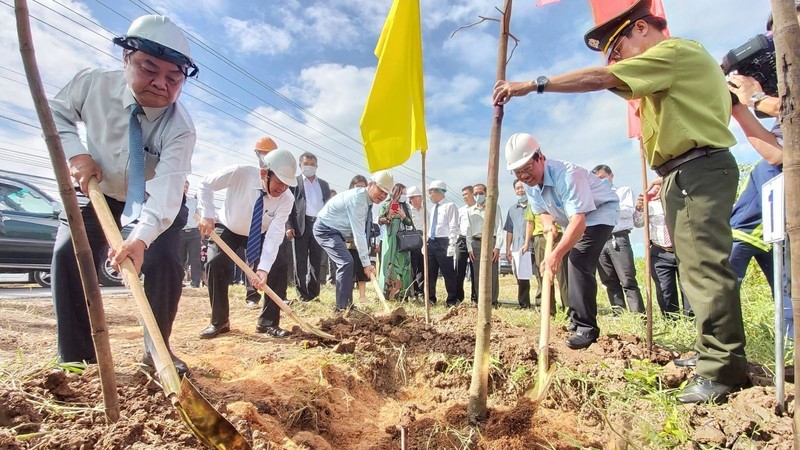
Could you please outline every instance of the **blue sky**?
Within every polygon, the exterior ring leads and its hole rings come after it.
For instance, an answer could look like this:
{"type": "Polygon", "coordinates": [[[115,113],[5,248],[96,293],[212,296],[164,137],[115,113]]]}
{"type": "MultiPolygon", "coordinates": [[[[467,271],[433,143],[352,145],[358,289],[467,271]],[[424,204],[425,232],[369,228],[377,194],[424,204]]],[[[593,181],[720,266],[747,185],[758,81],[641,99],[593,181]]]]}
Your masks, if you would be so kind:
{"type": "MultiPolygon", "coordinates": [[[[272,135],[280,146],[293,152],[312,151],[320,158],[318,175],[342,190],[355,173],[366,174],[358,124],[377,64],[372,53],[392,0],[282,1],[218,0],[121,0],[117,1],[29,0],[37,54],[46,90],[51,97],[81,68],[94,66],[121,67],[120,49],[110,43],[111,36],[125,32],[132,18],[154,10],[168,15],[191,34],[192,53],[201,68],[199,81],[189,81],[181,98],[194,119],[199,134],[190,182],[231,163],[254,163],[251,148],[261,135],[272,135]]],[[[478,21],[478,16],[498,17],[502,1],[454,0],[421,0],[428,139],[428,177],[444,179],[458,199],[462,185],[485,182],[492,109],[490,103],[496,68],[498,23],[488,21],[450,36],[456,28],[478,21]]],[[[549,158],[572,161],[589,169],[603,162],[616,173],[616,184],[642,189],[638,143],[626,137],[626,104],[608,92],[584,95],[534,94],[506,106],[501,151],[509,135],[523,131],[535,134],[549,158]]],[[[582,38],[593,22],[587,0],[563,0],[558,4],[535,8],[535,0],[515,1],[510,28],[520,42],[508,67],[508,79],[526,80],[601,63],[599,55],[586,49],[582,38]]],[[[29,126],[38,124],[25,83],[16,36],[11,0],[1,0],[0,11],[0,79],[0,155],[4,169],[51,176],[41,132],[29,126]]],[[[769,8],[769,0],[663,0],[672,35],[700,40],[716,59],[763,30],[769,8]]],[[[420,186],[420,162],[418,154],[396,172],[396,181],[420,186]]],[[[740,142],[733,150],[739,162],[753,162],[758,158],[735,124],[730,125],[740,142]]],[[[500,170],[500,202],[504,212],[513,200],[510,173],[500,170]]]]}

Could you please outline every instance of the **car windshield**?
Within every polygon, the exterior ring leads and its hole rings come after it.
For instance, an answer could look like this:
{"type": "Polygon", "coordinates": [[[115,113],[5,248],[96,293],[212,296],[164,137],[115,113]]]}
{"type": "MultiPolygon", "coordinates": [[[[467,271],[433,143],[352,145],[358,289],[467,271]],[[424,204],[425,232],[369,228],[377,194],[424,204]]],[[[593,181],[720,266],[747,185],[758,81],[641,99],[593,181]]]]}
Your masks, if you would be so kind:
{"type": "Polygon", "coordinates": [[[21,187],[3,184],[0,184],[0,211],[9,211],[39,214],[53,214],[53,209],[51,202],[47,199],[36,193],[21,187]]]}

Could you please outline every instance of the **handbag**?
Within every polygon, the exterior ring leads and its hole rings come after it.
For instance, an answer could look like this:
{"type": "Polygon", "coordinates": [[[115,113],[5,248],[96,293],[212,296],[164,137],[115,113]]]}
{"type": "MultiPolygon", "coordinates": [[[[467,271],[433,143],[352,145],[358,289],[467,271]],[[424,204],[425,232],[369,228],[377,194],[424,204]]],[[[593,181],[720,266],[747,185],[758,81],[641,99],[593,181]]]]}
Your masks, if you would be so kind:
{"type": "Polygon", "coordinates": [[[398,251],[403,252],[407,252],[421,250],[423,243],[422,235],[420,231],[413,228],[409,229],[399,230],[396,234],[398,244],[398,251]]]}

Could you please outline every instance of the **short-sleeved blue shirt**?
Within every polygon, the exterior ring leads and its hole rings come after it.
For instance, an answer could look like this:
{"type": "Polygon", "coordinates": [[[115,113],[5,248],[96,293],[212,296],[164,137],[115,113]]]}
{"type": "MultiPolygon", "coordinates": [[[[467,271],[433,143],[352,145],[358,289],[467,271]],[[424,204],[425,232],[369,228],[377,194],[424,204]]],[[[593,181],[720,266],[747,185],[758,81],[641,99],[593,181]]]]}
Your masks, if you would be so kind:
{"type": "Polygon", "coordinates": [[[572,163],[553,160],[545,160],[544,180],[541,186],[525,186],[533,213],[538,214],[546,213],[550,214],[555,222],[563,227],[567,226],[571,217],[578,213],[586,214],[586,226],[603,225],[615,226],[619,215],[619,198],[608,185],[585,169],[572,163]]]}

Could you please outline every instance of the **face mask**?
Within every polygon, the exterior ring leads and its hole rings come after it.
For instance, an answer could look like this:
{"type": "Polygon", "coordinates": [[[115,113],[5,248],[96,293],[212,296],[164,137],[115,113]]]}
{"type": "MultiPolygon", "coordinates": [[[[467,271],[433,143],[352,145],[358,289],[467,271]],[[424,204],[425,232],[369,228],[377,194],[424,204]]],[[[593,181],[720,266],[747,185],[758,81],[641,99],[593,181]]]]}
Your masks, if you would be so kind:
{"type": "Polygon", "coordinates": [[[399,203],[405,203],[407,202],[407,198],[406,195],[401,195],[398,200],[399,203]]]}
{"type": "Polygon", "coordinates": [[[527,202],[527,195],[523,195],[518,195],[516,196],[518,204],[522,204],[527,202]]]}
{"type": "Polygon", "coordinates": [[[475,199],[477,203],[481,204],[485,203],[486,199],[486,196],[483,194],[478,194],[480,195],[475,195],[475,199]]]}
{"type": "Polygon", "coordinates": [[[601,182],[605,184],[606,186],[611,187],[611,183],[609,179],[607,178],[603,179],[601,179],[601,182]]]}
{"type": "Polygon", "coordinates": [[[302,174],[306,177],[311,177],[315,175],[317,167],[308,165],[303,165],[302,167],[301,165],[301,170],[302,174]]]}

